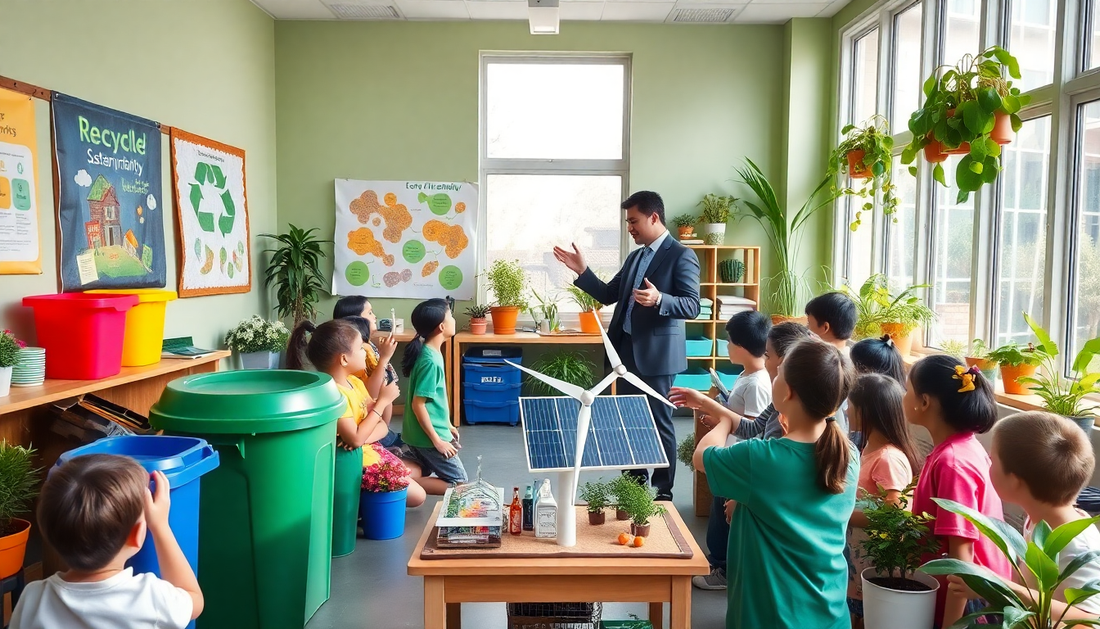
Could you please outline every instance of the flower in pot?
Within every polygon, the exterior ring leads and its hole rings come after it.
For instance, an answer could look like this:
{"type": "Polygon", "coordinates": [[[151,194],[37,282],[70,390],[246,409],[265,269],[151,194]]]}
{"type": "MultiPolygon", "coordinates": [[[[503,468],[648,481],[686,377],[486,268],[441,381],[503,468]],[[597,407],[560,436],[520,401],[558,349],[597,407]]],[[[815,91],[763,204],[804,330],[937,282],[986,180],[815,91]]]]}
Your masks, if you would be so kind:
{"type": "Polygon", "coordinates": [[[974,339],[971,343],[969,351],[965,355],[964,360],[968,367],[977,367],[982,373],[991,383],[995,381],[997,369],[997,362],[988,357],[989,352],[988,348],[982,339],[974,339]]]}
{"type": "Polygon", "coordinates": [[[937,552],[941,545],[927,526],[934,519],[926,513],[914,514],[907,507],[914,484],[905,490],[897,503],[888,502],[881,496],[869,496],[863,511],[868,523],[863,530],[867,538],[860,543],[864,556],[873,566],[864,570],[860,576],[862,581],[865,626],[869,628],[886,627],[893,629],[926,629],[933,624],[938,583],[930,576],[916,571],[924,555],[937,552]]]}
{"type": "Polygon", "coordinates": [[[679,237],[681,240],[693,238],[694,234],[694,225],[698,222],[697,218],[689,214],[682,214],[675,217],[672,222],[677,227],[679,237]]]}
{"type": "Polygon", "coordinates": [[[34,449],[11,444],[5,441],[0,443],[0,485],[3,489],[0,493],[0,578],[6,578],[18,573],[22,568],[31,525],[29,521],[15,517],[28,512],[30,503],[38,495],[41,470],[34,467],[32,461],[36,453],[34,449]]]}
{"type": "Polygon", "coordinates": [[[532,291],[539,305],[531,310],[532,314],[537,316],[541,315],[541,319],[536,321],[537,325],[542,332],[547,334],[557,332],[560,327],[559,310],[558,305],[553,297],[548,297],[544,298],[537,293],[532,291]]]}
{"type": "Polygon", "coordinates": [[[996,362],[1000,367],[1002,383],[1006,394],[1024,395],[1030,393],[1031,385],[1023,379],[1033,375],[1044,359],[1043,353],[1033,345],[1029,343],[1027,347],[1021,348],[1014,342],[1010,342],[991,351],[987,355],[988,359],[996,362]]]}
{"type": "Polygon", "coordinates": [[[274,369],[278,367],[278,353],[286,349],[289,338],[289,331],[281,321],[269,322],[254,314],[230,330],[225,337],[225,342],[228,347],[239,354],[243,369],[274,369]]]}
{"type": "Polygon", "coordinates": [[[495,260],[486,273],[487,279],[495,300],[495,305],[491,307],[494,334],[502,335],[515,334],[516,322],[520,313],[528,308],[528,303],[524,295],[527,285],[527,274],[518,260],[495,260]]]}
{"type": "Polygon", "coordinates": [[[477,335],[483,335],[486,333],[487,325],[486,317],[489,315],[490,307],[485,305],[475,305],[470,307],[466,308],[465,312],[470,318],[470,333],[477,335]]]}
{"type": "Polygon", "coordinates": [[[571,285],[566,288],[571,298],[581,311],[578,316],[581,332],[587,334],[600,334],[600,326],[599,311],[602,305],[586,292],[576,286],[571,285]]]}
{"type": "Polygon", "coordinates": [[[579,492],[580,498],[586,502],[590,525],[601,525],[605,523],[605,515],[604,510],[610,505],[607,484],[601,480],[597,481],[587,482],[582,485],[579,492]]]}
{"type": "Polygon", "coordinates": [[[878,114],[861,126],[848,125],[841,130],[845,138],[833,151],[829,159],[829,176],[834,177],[845,175],[853,180],[864,180],[859,189],[848,186],[841,189],[839,193],[863,199],[861,209],[857,211],[850,228],[853,232],[860,226],[862,213],[873,209],[876,196],[880,194],[883,213],[891,217],[897,210],[896,186],[892,182],[892,161],[893,141],[887,120],[878,114]]]}
{"type": "Polygon", "coordinates": [[[1070,366],[1073,372],[1071,379],[1063,377],[1057,358],[1059,354],[1058,346],[1050,339],[1048,332],[1024,312],[1025,320],[1038,340],[1036,348],[1042,356],[1041,367],[1034,376],[1019,377],[1020,382],[1033,385],[1031,393],[1043,399],[1043,405],[1049,411],[1076,422],[1090,437],[1096,418],[1095,404],[1084,404],[1085,395],[1100,393],[1100,372],[1092,371],[1089,366],[1100,351],[1100,337],[1086,341],[1070,366]]]}
{"type": "MultiPolygon", "coordinates": [[[[1021,129],[1022,121],[1018,113],[1031,99],[1004,76],[1004,70],[1013,79],[1020,79],[1019,63],[1009,52],[995,45],[976,56],[966,55],[953,67],[938,68],[923,86],[925,97],[922,107],[912,114],[908,126],[913,138],[902,154],[902,163],[911,164],[922,149],[928,161],[934,163],[933,178],[946,187],[945,174],[941,163],[951,154],[964,154],[956,170],[955,184],[959,188],[957,203],[965,203],[971,194],[985,184],[993,183],[1001,169],[1001,145],[1011,142],[1013,133],[1021,129]]],[[[916,166],[910,166],[910,172],[915,174],[916,166]]]]}
{"type": "MultiPolygon", "coordinates": [[[[594,366],[582,353],[563,350],[544,354],[534,364],[532,368],[540,373],[565,382],[576,385],[586,390],[595,384],[594,366]]],[[[559,396],[561,392],[542,381],[532,377],[527,376],[532,394],[536,396],[559,396]]]]}
{"type": "Polygon", "coordinates": [[[626,492],[630,491],[631,486],[637,486],[637,482],[632,477],[625,475],[619,475],[607,483],[607,490],[612,503],[616,508],[616,519],[622,521],[629,520],[630,516],[622,506],[626,492]]]}
{"type": "Polygon", "coordinates": [[[720,245],[724,243],[725,239],[726,224],[730,218],[731,208],[739,199],[731,196],[723,196],[712,194],[706,194],[698,204],[703,208],[700,219],[704,226],[705,242],[709,245],[720,245]]]}
{"type": "Polygon", "coordinates": [[[631,521],[631,535],[638,537],[649,537],[652,519],[665,513],[667,509],[655,503],[656,489],[648,486],[641,486],[628,477],[624,477],[628,482],[623,484],[617,497],[618,502],[617,508],[626,513],[631,521]]]}
{"type": "Polygon", "coordinates": [[[10,330],[4,330],[0,335],[0,397],[8,396],[10,389],[13,367],[19,362],[20,356],[19,350],[26,346],[25,344],[18,340],[10,330]]]}
{"type": "Polygon", "coordinates": [[[288,233],[276,235],[261,234],[262,238],[274,239],[280,244],[277,248],[264,250],[272,256],[265,273],[265,287],[276,286],[277,312],[280,317],[293,319],[293,328],[306,319],[313,319],[316,315],[316,305],[320,300],[326,284],[324,275],[321,270],[321,260],[325,257],[320,245],[333,241],[316,239],[313,235],[317,228],[302,230],[291,224],[288,233]]]}
{"type": "Polygon", "coordinates": [[[890,336],[902,356],[907,356],[911,353],[913,331],[919,327],[931,323],[935,317],[935,313],[915,294],[916,290],[929,287],[929,285],[914,285],[896,293],[891,290],[889,278],[883,274],[874,274],[867,279],[856,294],[847,285],[841,289],[850,295],[856,301],[857,313],[856,334],[861,337],[870,337],[886,334],[890,336]]]}
{"type": "Polygon", "coordinates": [[[379,461],[364,468],[362,476],[359,513],[363,524],[364,536],[368,539],[382,540],[400,537],[404,531],[407,490],[410,472],[400,460],[391,455],[382,457],[379,461]]]}

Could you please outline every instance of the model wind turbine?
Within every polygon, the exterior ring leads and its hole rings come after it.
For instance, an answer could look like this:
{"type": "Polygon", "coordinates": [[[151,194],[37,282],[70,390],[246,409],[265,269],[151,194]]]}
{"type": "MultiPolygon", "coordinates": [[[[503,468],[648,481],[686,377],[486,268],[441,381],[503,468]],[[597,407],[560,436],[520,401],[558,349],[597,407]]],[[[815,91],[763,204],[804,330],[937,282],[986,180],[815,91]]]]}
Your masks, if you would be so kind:
{"type": "Polygon", "coordinates": [[[671,407],[676,407],[623,365],[602,324],[597,319],[605,351],[611,366],[611,373],[591,389],[585,390],[578,386],[543,374],[509,361],[504,362],[555,388],[566,395],[579,401],[581,405],[578,414],[574,469],[559,474],[557,504],[558,502],[557,537],[558,545],[570,547],[576,545],[576,515],[573,509],[591,417],[592,405],[598,395],[617,379],[622,378],[643,392],[671,407]]]}

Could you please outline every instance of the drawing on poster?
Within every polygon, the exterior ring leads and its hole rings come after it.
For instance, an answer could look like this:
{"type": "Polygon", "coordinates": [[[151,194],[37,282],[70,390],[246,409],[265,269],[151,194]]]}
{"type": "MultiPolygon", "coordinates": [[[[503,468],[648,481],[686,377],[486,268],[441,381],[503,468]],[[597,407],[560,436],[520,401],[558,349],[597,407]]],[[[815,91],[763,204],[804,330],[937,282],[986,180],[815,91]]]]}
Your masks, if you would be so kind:
{"type": "Polygon", "coordinates": [[[0,88],[0,274],[41,274],[37,175],[36,136],[34,102],[30,96],[0,88]]]}

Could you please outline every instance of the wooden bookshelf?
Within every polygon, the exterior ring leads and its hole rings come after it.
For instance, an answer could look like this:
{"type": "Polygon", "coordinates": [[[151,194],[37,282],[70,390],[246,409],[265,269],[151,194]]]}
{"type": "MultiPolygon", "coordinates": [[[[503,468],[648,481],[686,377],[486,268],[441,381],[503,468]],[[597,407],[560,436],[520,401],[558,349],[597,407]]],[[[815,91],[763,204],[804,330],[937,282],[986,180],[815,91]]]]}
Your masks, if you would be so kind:
{"type": "Polygon", "coordinates": [[[719,318],[718,294],[730,294],[752,300],[759,310],[761,249],[757,246],[721,245],[687,245],[698,255],[701,269],[700,286],[700,297],[710,299],[712,303],[712,318],[705,320],[690,320],[686,322],[688,337],[703,336],[714,341],[710,356],[689,357],[691,366],[706,369],[716,368],[728,363],[728,356],[719,353],[719,349],[726,339],[724,329],[726,321],[719,318]],[[744,273],[739,282],[722,282],[719,270],[719,262],[728,259],[740,260],[744,265],[744,273]]]}

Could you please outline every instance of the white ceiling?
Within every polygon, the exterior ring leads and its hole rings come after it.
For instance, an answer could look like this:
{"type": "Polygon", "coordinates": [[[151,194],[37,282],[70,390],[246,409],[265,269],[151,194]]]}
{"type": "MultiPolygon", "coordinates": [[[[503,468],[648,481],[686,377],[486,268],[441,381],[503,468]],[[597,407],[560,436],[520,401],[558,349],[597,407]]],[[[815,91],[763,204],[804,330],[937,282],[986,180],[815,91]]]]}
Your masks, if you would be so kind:
{"type": "MultiPolygon", "coordinates": [[[[560,17],[562,21],[601,21],[667,23],[783,23],[795,17],[831,17],[850,0],[806,1],[802,0],[560,0],[560,17]]],[[[251,0],[275,19],[300,20],[407,20],[439,21],[450,20],[528,20],[527,0],[251,0]]]]}

